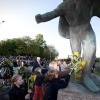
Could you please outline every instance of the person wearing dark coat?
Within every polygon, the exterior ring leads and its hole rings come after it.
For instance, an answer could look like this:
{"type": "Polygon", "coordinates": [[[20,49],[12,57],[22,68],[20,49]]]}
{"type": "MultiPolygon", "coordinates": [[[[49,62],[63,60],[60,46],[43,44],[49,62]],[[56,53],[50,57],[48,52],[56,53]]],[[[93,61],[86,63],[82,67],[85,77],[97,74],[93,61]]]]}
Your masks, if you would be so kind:
{"type": "Polygon", "coordinates": [[[42,86],[43,81],[45,76],[45,74],[42,74],[41,71],[42,71],[40,67],[38,67],[34,70],[36,71],[32,74],[35,75],[36,75],[35,85],[40,86],[42,86]],[[40,72],[39,73],[39,71],[40,71],[40,72]]]}
{"type": "Polygon", "coordinates": [[[61,89],[66,88],[67,87],[69,83],[70,77],[72,71],[71,71],[66,75],[64,79],[66,80],[60,80],[58,77],[58,72],[55,70],[49,70],[46,75],[47,78],[48,76],[49,82],[45,85],[47,85],[46,89],[47,88],[45,92],[44,90],[45,94],[45,98],[43,99],[48,100],[57,100],[58,90],[61,89]]]}
{"type": "Polygon", "coordinates": [[[27,93],[31,93],[31,90],[28,90],[25,85],[26,84],[23,84],[22,76],[18,75],[14,75],[12,78],[11,83],[12,81],[11,88],[8,94],[9,94],[9,99],[12,100],[25,100],[25,96],[30,94],[27,93]]]}
{"type": "Polygon", "coordinates": [[[29,94],[28,93],[27,90],[25,86],[21,85],[19,88],[16,86],[13,87],[9,92],[9,99],[12,100],[25,100],[25,95],[29,94]]]}
{"type": "Polygon", "coordinates": [[[40,99],[41,100],[43,100],[43,93],[42,86],[43,80],[45,76],[46,75],[42,75],[41,70],[40,66],[39,68],[38,66],[35,70],[34,75],[36,75],[35,86],[35,90],[33,100],[38,100],[38,96],[40,99]]]}
{"type": "Polygon", "coordinates": [[[32,70],[33,73],[34,71],[37,67],[38,67],[42,68],[41,67],[40,57],[37,57],[36,62],[34,62],[32,70]]]}

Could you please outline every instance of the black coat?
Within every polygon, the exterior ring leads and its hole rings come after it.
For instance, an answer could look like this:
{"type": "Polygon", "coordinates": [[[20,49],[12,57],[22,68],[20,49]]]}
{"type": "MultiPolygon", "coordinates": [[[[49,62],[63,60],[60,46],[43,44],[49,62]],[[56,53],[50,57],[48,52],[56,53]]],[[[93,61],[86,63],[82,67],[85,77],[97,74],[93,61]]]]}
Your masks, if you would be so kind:
{"type": "Polygon", "coordinates": [[[58,90],[61,89],[66,88],[68,85],[70,79],[70,75],[67,75],[65,78],[65,80],[54,79],[48,83],[48,88],[45,94],[46,94],[46,100],[57,100],[58,90]]]}
{"type": "Polygon", "coordinates": [[[12,100],[25,100],[25,95],[28,94],[27,89],[24,84],[23,86],[22,84],[22,87],[21,85],[19,89],[17,86],[15,86],[12,88],[11,89],[8,94],[9,94],[9,99],[12,100]]]}
{"type": "Polygon", "coordinates": [[[45,76],[46,75],[42,75],[42,74],[38,72],[34,72],[34,76],[35,74],[37,76],[35,81],[35,85],[38,86],[42,86],[43,80],[45,76]]]}
{"type": "Polygon", "coordinates": [[[37,61],[35,63],[34,61],[32,72],[34,72],[34,71],[37,67],[41,67],[41,63],[40,65],[37,61]]]}

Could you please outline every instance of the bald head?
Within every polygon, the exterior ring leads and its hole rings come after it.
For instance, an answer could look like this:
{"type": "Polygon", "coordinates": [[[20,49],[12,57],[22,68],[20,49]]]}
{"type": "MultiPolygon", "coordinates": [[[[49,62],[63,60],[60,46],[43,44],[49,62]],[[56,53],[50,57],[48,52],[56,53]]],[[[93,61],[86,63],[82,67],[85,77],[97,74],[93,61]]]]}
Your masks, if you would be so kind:
{"type": "Polygon", "coordinates": [[[40,61],[40,57],[37,57],[37,62],[39,62],[40,61]]]}

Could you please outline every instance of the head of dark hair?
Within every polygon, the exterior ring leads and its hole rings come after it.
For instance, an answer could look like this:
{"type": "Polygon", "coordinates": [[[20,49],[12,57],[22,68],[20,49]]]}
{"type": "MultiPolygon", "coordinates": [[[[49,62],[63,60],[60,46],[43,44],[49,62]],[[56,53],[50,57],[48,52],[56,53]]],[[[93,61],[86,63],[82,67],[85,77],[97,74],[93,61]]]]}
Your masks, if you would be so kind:
{"type": "Polygon", "coordinates": [[[68,64],[71,62],[71,58],[67,58],[66,61],[67,65],[68,64]]]}
{"type": "Polygon", "coordinates": [[[49,81],[50,81],[55,78],[55,75],[59,73],[58,72],[57,70],[49,70],[46,75],[46,78],[47,76],[49,81]]]}

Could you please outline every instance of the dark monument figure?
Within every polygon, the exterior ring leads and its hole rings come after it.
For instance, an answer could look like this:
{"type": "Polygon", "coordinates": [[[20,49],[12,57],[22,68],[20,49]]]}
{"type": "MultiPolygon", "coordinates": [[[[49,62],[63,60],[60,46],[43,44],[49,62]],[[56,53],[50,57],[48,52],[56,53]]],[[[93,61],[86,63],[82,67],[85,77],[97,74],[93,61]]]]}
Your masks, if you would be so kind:
{"type": "Polygon", "coordinates": [[[99,92],[100,90],[100,81],[97,76],[96,76],[93,74],[91,74],[91,70],[96,56],[96,39],[95,34],[91,26],[90,21],[93,16],[96,16],[100,18],[100,0],[63,0],[63,1],[57,8],[50,12],[48,12],[44,14],[39,14],[35,16],[37,24],[38,23],[45,22],[53,19],[57,17],[60,17],[59,22],[59,32],[61,36],[65,38],[70,39],[70,43],[72,51],[72,53],[78,51],[81,56],[81,52],[83,51],[82,55],[83,61],[84,59],[87,63],[82,72],[82,76],[81,80],[84,85],[90,90],[93,92],[99,92]]]}

